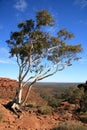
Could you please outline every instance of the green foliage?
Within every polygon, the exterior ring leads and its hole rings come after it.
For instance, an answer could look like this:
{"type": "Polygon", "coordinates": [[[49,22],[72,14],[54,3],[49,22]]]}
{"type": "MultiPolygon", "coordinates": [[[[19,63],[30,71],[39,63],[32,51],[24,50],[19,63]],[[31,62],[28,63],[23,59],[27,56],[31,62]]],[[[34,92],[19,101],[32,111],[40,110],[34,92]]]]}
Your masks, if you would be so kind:
{"type": "Polygon", "coordinates": [[[37,25],[38,27],[43,26],[50,25],[48,26],[53,26],[54,25],[54,21],[53,17],[49,14],[47,10],[41,10],[43,11],[38,11],[37,14],[36,19],[37,25]]]}
{"type": "Polygon", "coordinates": [[[62,102],[55,99],[49,99],[48,101],[48,105],[54,108],[56,108],[60,106],[61,103],[62,102]]]}
{"type": "Polygon", "coordinates": [[[84,94],[80,101],[80,105],[81,111],[86,112],[87,112],[87,90],[83,92],[85,93],[84,94]]]}
{"type": "MultiPolygon", "coordinates": [[[[48,25],[50,27],[55,25],[54,23],[55,21],[51,15],[47,10],[40,10],[42,11],[38,11],[36,15],[36,19],[25,20],[24,22],[20,22],[18,25],[19,30],[11,33],[10,38],[10,40],[7,40],[7,42],[9,46],[10,50],[10,55],[13,56],[11,57],[16,56],[18,65],[19,65],[25,68],[27,66],[24,64],[28,64],[31,65],[30,68],[31,71],[32,66],[30,63],[30,61],[33,62],[33,65],[37,64],[36,66],[37,70],[39,70],[39,66],[44,66],[42,67],[46,68],[46,63],[48,67],[48,65],[51,65],[46,62],[45,66],[42,61],[44,59],[45,61],[49,61],[48,60],[53,63],[52,65],[56,63],[59,63],[62,59],[62,64],[63,62],[66,63],[68,66],[73,58],[74,60],[77,58],[76,53],[81,52],[81,45],[68,45],[66,42],[66,40],[73,38],[73,34],[68,32],[66,29],[61,29],[57,34],[57,36],[51,36],[49,32],[43,30],[42,26],[44,27],[48,25]],[[35,60],[38,59],[37,61],[35,60]],[[39,61],[40,59],[40,63],[39,61]],[[38,60],[38,64],[37,62],[38,60]]],[[[35,72],[35,68],[33,71],[35,72]]]]}
{"type": "Polygon", "coordinates": [[[65,29],[63,29],[59,31],[58,34],[59,37],[64,37],[62,38],[66,40],[74,37],[74,34],[72,33],[67,33],[69,32],[65,29]]]}
{"type": "Polygon", "coordinates": [[[48,100],[49,98],[49,96],[45,93],[41,93],[40,95],[43,99],[48,100]]]}
{"type": "Polygon", "coordinates": [[[49,96],[45,93],[41,93],[40,95],[46,102],[47,100],[48,105],[54,108],[56,108],[60,106],[61,102],[61,101],[55,98],[49,96]]]}
{"type": "Polygon", "coordinates": [[[67,122],[62,123],[58,125],[59,126],[52,129],[53,130],[87,130],[87,127],[79,124],[80,123],[74,123],[74,124],[70,122],[67,121],[67,122]]]}
{"type": "Polygon", "coordinates": [[[26,20],[25,22],[21,22],[18,24],[18,28],[19,28],[23,31],[20,33],[24,34],[27,33],[33,29],[34,29],[34,22],[31,18],[30,20],[26,20]]]}
{"type": "Polygon", "coordinates": [[[80,107],[80,111],[85,112],[87,112],[87,91],[84,91],[84,88],[79,89],[79,87],[78,89],[76,85],[76,87],[74,86],[66,90],[65,91],[61,96],[62,99],[68,101],[68,102],[78,104],[80,107]]]}
{"type": "Polygon", "coordinates": [[[52,114],[52,109],[50,107],[46,106],[42,106],[38,108],[38,113],[44,115],[48,115],[52,114]]]}
{"type": "Polygon", "coordinates": [[[74,86],[72,87],[68,88],[70,89],[64,90],[66,91],[62,94],[61,98],[62,98],[67,101],[71,103],[75,103],[79,104],[80,98],[81,100],[84,94],[83,88],[82,90],[80,90],[76,87],[74,86]]]}

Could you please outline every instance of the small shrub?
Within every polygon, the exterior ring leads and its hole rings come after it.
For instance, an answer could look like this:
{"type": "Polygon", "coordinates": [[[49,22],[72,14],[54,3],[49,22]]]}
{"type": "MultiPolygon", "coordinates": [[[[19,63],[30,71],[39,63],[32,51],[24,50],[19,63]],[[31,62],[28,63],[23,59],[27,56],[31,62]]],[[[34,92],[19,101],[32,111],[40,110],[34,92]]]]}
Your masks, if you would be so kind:
{"type": "Polygon", "coordinates": [[[87,112],[85,113],[84,113],[80,115],[79,116],[80,120],[84,123],[87,123],[87,112]]]}
{"type": "Polygon", "coordinates": [[[33,104],[29,104],[27,105],[25,106],[31,108],[35,107],[33,104]]]}
{"type": "Polygon", "coordinates": [[[46,106],[42,106],[38,108],[38,113],[44,115],[48,115],[52,114],[52,109],[50,107],[46,106]]]}
{"type": "Polygon", "coordinates": [[[54,108],[56,108],[60,106],[61,102],[57,102],[59,101],[53,99],[49,99],[48,101],[48,105],[54,108]]]}
{"type": "Polygon", "coordinates": [[[3,115],[2,117],[2,112],[0,110],[0,122],[2,121],[3,115]]]}
{"type": "Polygon", "coordinates": [[[49,96],[45,93],[41,93],[40,95],[46,102],[47,100],[48,105],[52,107],[52,108],[56,108],[60,106],[61,102],[60,99],[51,97],[49,96]]]}
{"type": "Polygon", "coordinates": [[[62,123],[58,126],[52,129],[53,130],[87,130],[87,127],[84,126],[79,124],[74,124],[70,122],[65,122],[63,123],[62,123]]]}
{"type": "Polygon", "coordinates": [[[49,98],[47,94],[45,93],[41,93],[40,95],[43,99],[48,100],[49,98]]]}
{"type": "Polygon", "coordinates": [[[28,108],[36,108],[37,106],[35,102],[31,102],[33,103],[26,104],[25,107],[28,108]]]}
{"type": "Polygon", "coordinates": [[[1,98],[2,98],[1,94],[0,97],[1,98]]]}

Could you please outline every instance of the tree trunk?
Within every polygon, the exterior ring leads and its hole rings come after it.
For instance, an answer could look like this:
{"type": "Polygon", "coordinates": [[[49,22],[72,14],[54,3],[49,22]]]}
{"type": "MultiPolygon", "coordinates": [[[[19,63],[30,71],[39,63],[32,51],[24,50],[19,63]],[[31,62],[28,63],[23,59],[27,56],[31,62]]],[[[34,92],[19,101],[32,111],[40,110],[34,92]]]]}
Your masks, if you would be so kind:
{"type": "Polygon", "coordinates": [[[29,86],[29,87],[26,94],[25,98],[21,105],[24,106],[27,100],[31,90],[32,86],[33,85],[29,86]]]}
{"type": "Polygon", "coordinates": [[[13,100],[13,102],[18,103],[16,104],[21,104],[22,100],[22,95],[23,87],[22,82],[19,82],[19,85],[16,91],[16,94],[13,100]]]}
{"type": "Polygon", "coordinates": [[[20,112],[23,112],[21,110],[21,106],[22,108],[25,104],[30,93],[31,89],[34,83],[35,85],[36,81],[35,79],[29,86],[27,92],[23,101],[22,100],[22,96],[23,86],[22,82],[19,82],[19,86],[16,91],[16,94],[13,100],[7,104],[6,103],[6,107],[10,109],[15,112],[18,116],[19,118],[20,116],[20,112]]]}
{"type": "Polygon", "coordinates": [[[27,92],[23,101],[21,104],[23,106],[24,106],[27,100],[31,90],[33,85],[37,82],[36,81],[35,79],[29,86],[27,92]]]}
{"type": "Polygon", "coordinates": [[[17,113],[18,117],[20,117],[21,109],[22,95],[22,91],[23,87],[22,82],[19,82],[19,85],[16,91],[16,94],[13,100],[9,102],[5,105],[5,107],[10,109],[11,110],[15,112],[16,115],[17,113]]]}

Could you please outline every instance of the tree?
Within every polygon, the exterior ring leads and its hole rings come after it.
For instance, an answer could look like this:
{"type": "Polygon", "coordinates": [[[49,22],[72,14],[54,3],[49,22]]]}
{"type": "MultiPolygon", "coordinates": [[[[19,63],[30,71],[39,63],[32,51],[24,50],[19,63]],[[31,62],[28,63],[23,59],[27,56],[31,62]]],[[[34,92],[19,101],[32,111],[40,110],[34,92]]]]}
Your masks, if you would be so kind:
{"type": "Polygon", "coordinates": [[[80,99],[79,98],[80,111],[85,112],[87,112],[87,80],[84,84],[80,84],[77,86],[80,92],[81,90],[83,93],[80,99]]]}
{"type": "Polygon", "coordinates": [[[20,109],[25,103],[27,99],[31,89],[32,85],[38,81],[50,76],[54,75],[57,72],[63,70],[66,66],[70,66],[72,60],[77,60],[79,59],[78,54],[82,50],[80,44],[76,45],[71,45],[67,44],[68,40],[72,39],[74,37],[73,33],[69,33],[66,29],[62,29],[58,31],[57,35],[55,36],[50,35],[50,32],[47,32],[46,27],[51,27],[55,26],[55,21],[51,15],[47,10],[41,10],[36,13],[36,18],[35,20],[31,19],[25,21],[18,24],[18,31],[12,32],[11,33],[9,40],[7,40],[7,43],[9,47],[9,52],[11,57],[16,57],[16,59],[19,69],[19,76],[18,81],[19,85],[14,98],[11,104],[12,109],[20,109]],[[22,99],[22,96],[23,88],[30,82],[25,98],[26,99],[22,99]]]}

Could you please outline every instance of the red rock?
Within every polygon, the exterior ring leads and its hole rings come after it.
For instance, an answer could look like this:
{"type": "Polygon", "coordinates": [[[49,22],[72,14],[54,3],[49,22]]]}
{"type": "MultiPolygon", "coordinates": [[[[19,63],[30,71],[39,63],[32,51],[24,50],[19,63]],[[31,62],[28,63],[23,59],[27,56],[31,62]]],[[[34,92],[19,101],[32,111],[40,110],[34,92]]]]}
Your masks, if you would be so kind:
{"type": "Polygon", "coordinates": [[[0,87],[9,87],[9,86],[13,87],[17,87],[18,85],[17,81],[9,78],[0,78],[0,87]]]}

